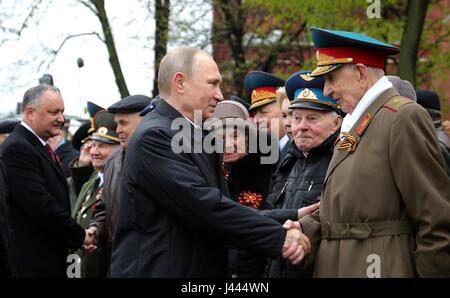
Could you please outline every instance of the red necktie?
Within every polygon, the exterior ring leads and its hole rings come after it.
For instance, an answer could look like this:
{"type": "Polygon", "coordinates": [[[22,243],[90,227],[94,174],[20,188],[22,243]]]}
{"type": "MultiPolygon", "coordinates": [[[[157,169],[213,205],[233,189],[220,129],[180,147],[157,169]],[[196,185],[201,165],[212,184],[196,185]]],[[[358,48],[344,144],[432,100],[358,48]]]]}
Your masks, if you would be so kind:
{"type": "Polygon", "coordinates": [[[54,162],[58,163],[59,161],[59,160],[56,153],[53,150],[48,143],[47,145],[46,143],[45,147],[50,156],[54,162]]]}

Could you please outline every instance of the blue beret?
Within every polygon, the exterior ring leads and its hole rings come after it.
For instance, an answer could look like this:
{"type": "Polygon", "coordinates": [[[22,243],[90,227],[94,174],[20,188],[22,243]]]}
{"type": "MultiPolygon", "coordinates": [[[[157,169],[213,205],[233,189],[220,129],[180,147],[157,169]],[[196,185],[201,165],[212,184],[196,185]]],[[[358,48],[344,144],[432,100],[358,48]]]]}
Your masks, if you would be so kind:
{"type": "Polygon", "coordinates": [[[291,102],[290,109],[303,108],[321,110],[330,111],[334,111],[339,114],[341,113],[339,105],[330,97],[324,95],[323,90],[325,81],[324,81],[323,77],[310,77],[310,71],[302,71],[294,74],[287,79],[285,87],[287,95],[291,102]]]}
{"type": "Polygon", "coordinates": [[[150,97],[143,95],[132,95],[124,98],[115,103],[108,108],[108,112],[113,113],[134,113],[141,112],[145,107],[149,105],[152,100],[150,97]]]}

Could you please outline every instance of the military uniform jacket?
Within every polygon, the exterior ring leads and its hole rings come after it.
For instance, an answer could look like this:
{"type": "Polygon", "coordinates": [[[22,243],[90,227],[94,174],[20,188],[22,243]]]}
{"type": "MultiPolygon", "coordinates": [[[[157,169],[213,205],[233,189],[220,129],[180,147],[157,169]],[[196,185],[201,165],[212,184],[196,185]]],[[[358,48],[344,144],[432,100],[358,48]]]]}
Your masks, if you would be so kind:
{"type": "Polygon", "coordinates": [[[88,181],[82,187],[72,212],[72,215],[79,224],[85,229],[89,227],[89,223],[91,219],[96,206],[101,201],[103,189],[100,187],[98,187],[98,181],[97,183],[98,176],[98,172],[94,171],[88,181]]]}
{"type": "Polygon", "coordinates": [[[337,143],[324,183],[324,189],[319,213],[304,217],[300,220],[304,233],[312,240],[313,253],[304,260],[305,264],[315,259],[315,277],[377,277],[450,276],[450,181],[443,168],[443,161],[432,122],[425,110],[411,100],[399,96],[395,89],[388,89],[379,96],[367,109],[349,132],[353,137],[337,143]]]}
{"type": "Polygon", "coordinates": [[[112,256],[111,277],[201,277],[206,278],[225,277],[227,256],[226,243],[232,244],[267,257],[275,257],[280,253],[285,237],[285,232],[280,224],[274,220],[263,216],[223,195],[223,190],[226,186],[221,170],[222,161],[219,155],[205,153],[202,149],[195,153],[203,145],[194,136],[203,133],[200,129],[194,130],[193,126],[177,111],[162,99],[155,109],[144,117],[130,141],[125,157],[120,205],[112,256]],[[173,152],[172,140],[185,136],[183,143],[184,152],[173,152]],[[188,135],[183,134],[187,129],[188,135]]]}
{"type": "MultiPolygon", "coordinates": [[[[90,179],[83,185],[77,201],[74,207],[72,215],[79,224],[85,229],[89,228],[89,225],[95,211],[97,205],[99,205],[103,197],[103,187],[98,185],[99,181],[98,174],[95,170],[90,179]]],[[[77,252],[81,259],[81,277],[91,278],[102,277],[106,277],[107,268],[106,257],[104,248],[98,248],[94,253],[86,254],[79,249],[77,252]]]]}

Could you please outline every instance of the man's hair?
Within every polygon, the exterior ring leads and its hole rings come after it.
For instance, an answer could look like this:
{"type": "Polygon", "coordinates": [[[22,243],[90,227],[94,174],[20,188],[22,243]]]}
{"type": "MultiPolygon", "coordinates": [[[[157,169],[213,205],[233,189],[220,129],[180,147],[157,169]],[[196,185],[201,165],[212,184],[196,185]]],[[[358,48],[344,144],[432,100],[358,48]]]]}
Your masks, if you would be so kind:
{"type": "Polygon", "coordinates": [[[277,102],[280,108],[282,108],[282,104],[285,99],[290,99],[287,96],[286,92],[285,87],[281,87],[276,90],[276,96],[277,102]]]}
{"type": "MultiPolygon", "coordinates": [[[[368,72],[374,77],[378,79],[384,76],[384,71],[383,69],[370,66],[365,65],[368,68],[368,72]]],[[[352,68],[352,70],[354,70],[356,66],[356,64],[345,64],[342,66],[340,67],[345,67],[352,68]]]]}
{"type": "Polygon", "coordinates": [[[368,68],[369,73],[371,73],[374,77],[378,79],[384,76],[384,74],[385,74],[383,69],[369,66],[367,66],[368,68]]]}
{"type": "Polygon", "coordinates": [[[158,86],[159,90],[162,95],[167,95],[170,93],[171,85],[171,80],[173,76],[176,72],[183,72],[186,76],[190,77],[194,73],[195,59],[195,55],[202,53],[207,54],[200,49],[196,48],[188,47],[180,47],[172,50],[164,56],[160,63],[158,74],[158,86]]]}
{"type": "Polygon", "coordinates": [[[54,92],[60,94],[60,93],[59,89],[53,86],[45,84],[41,84],[27,90],[24,95],[21,108],[22,112],[24,112],[26,107],[30,105],[35,108],[39,107],[42,94],[46,91],[49,90],[54,92]]]}

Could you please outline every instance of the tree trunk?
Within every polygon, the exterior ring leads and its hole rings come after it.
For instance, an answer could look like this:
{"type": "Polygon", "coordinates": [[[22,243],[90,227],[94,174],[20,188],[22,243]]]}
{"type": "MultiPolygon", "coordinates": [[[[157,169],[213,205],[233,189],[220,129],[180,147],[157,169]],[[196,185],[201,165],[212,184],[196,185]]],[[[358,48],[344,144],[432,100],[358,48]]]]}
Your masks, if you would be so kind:
{"type": "Polygon", "coordinates": [[[122,99],[123,98],[130,95],[127,86],[121,67],[119,59],[117,53],[114,40],[108,18],[107,14],[105,9],[104,0],[91,0],[91,2],[95,7],[97,12],[97,16],[99,19],[102,27],[109,56],[109,61],[112,68],[119,91],[122,99]]]}
{"type": "Polygon", "coordinates": [[[416,64],[418,55],[417,55],[426,14],[429,2],[429,0],[409,0],[407,8],[407,15],[401,43],[401,51],[399,63],[399,76],[403,79],[410,81],[413,86],[415,86],[416,78],[416,64]]]}
{"type": "Polygon", "coordinates": [[[234,62],[233,73],[234,90],[238,96],[242,96],[243,92],[243,84],[245,76],[247,72],[247,67],[245,57],[245,51],[243,42],[244,34],[245,34],[244,29],[245,21],[247,17],[244,12],[242,0],[218,0],[216,3],[218,4],[218,8],[222,11],[224,19],[222,20],[224,25],[224,32],[218,36],[213,37],[216,38],[225,40],[231,50],[231,54],[234,62]]]}
{"type": "Polygon", "coordinates": [[[153,97],[155,97],[159,94],[158,83],[158,75],[160,62],[162,58],[163,58],[167,51],[167,46],[169,30],[170,1],[171,0],[155,0],[155,16],[156,30],[155,34],[154,55],[154,69],[153,92],[153,97]]]}

